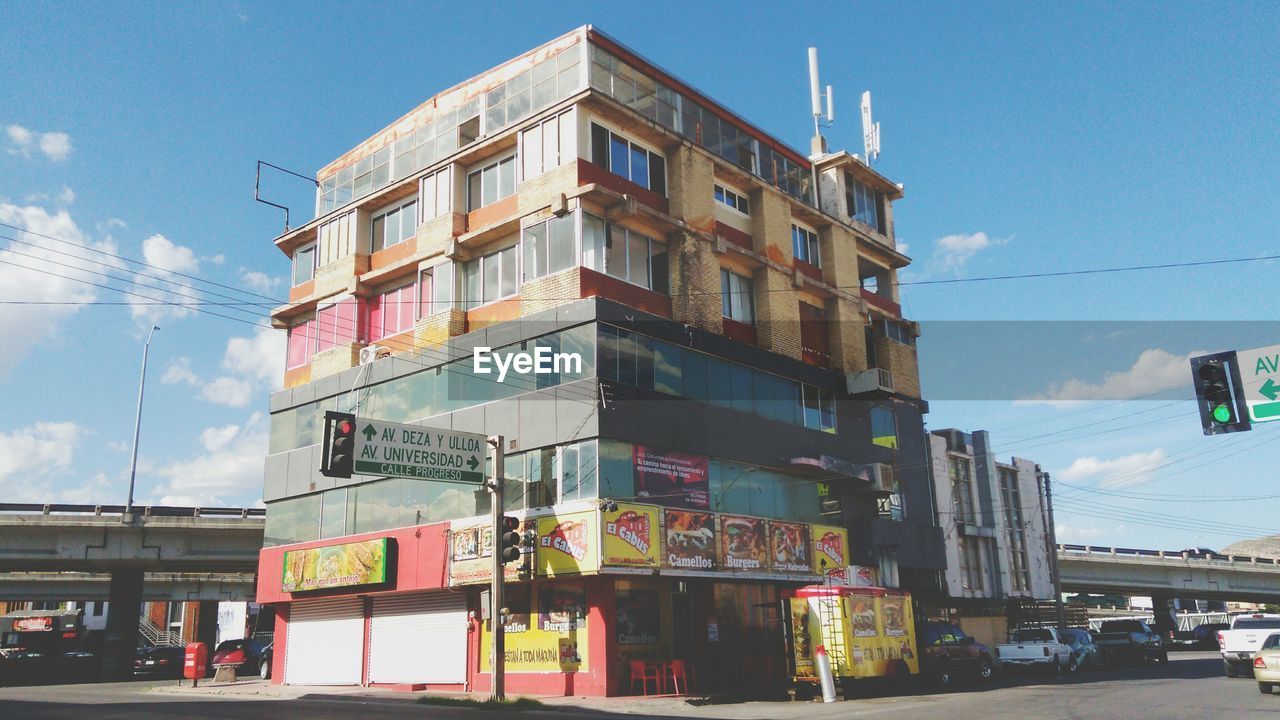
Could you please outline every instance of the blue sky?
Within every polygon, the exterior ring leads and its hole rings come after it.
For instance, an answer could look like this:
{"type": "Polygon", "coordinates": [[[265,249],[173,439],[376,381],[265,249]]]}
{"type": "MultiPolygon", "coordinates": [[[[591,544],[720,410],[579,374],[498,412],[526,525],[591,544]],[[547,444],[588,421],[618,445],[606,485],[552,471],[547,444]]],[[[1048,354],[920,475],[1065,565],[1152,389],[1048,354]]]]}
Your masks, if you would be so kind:
{"type": "MultiPolygon", "coordinates": [[[[288,264],[269,242],[282,226],[278,211],[252,202],[254,163],[258,158],[310,174],[429,96],[578,25],[590,22],[799,149],[809,142],[805,47],[820,47],[823,81],[836,87],[837,123],[828,133],[832,146],[859,149],[856,97],[870,88],[884,133],[880,170],[907,188],[895,211],[898,238],[915,260],[904,281],[1273,254],[1280,215],[1275,168],[1279,165],[1277,7],[1263,4],[875,4],[603,6],[585,3],[456,4],[232,3],[15,3],[0,32],[0,220],[157,265],[157,282],[191,293],[213,290],[176,272],[280,298],[288,264]]],[[[1062,481],[1061,540],[1159,547],[1214,546],[1280,529],[1270,498],[1278,429],[1265,426],[1243,436],[1204,438],[1185,399],[1188,353],[1273,344],[1278,334],[1270,321],[1277,305],[1265,292],[1278,265],[1261,262],[1224,267],[1041,280],[902,287],[905,310],[926,325],[921,347],[930,427],[990,428],[1000,452],[1033,458],[1062,481]],[[971,366],[987,378],[981,391],[959,392],[959,380],[971,366]],[[1104,332],[1086,332],[1097,321],[1114,321],[1104,332]],[[1116,402],[1163,391],[1154,401],[1116,402]]],[[[259,498],[267,394],[278,381],[281,337],[244,323],[156,306],[0,306],[0,326],[10,340],[0,347],[0,493],[10,499],[123,500],[142,340],[153,322],[163,327],[153,342],[138,484],[139,499],[251,504],[259,498]]],[[[0,265],[0,299],[126,300],[126,296],[0,265]]],[[[309,216],[310,190],[300,182],[273,175],[264,188],[309,216]]],[[[59,244],[10,245],[15,232],[0,226],[0,246],[55,259],[59,244]]]]}

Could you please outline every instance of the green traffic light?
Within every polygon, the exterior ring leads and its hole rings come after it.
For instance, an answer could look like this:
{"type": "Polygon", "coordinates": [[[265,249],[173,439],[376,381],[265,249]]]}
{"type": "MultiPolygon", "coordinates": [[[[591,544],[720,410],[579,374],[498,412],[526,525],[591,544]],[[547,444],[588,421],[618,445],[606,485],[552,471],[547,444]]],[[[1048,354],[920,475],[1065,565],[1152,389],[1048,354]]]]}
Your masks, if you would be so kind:
{"type": "Polygon", "coordinates": [[[1212,414],[1216,421],[1225,423],[1231,421],[1231,410],[1227,405],[1223,404],[1224,405],[1218,405],[1213,409],[1212,414]]]}

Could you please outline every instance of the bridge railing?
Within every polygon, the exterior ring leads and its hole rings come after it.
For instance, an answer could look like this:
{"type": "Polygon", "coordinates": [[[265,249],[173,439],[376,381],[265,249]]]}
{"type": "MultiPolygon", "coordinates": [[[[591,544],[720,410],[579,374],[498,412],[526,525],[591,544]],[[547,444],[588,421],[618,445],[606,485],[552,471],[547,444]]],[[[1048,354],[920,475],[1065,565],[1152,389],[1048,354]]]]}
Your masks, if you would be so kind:
{"type": "MultiPolygon", "coordinates": [[[[147,506],[134,506],[133,512],[142,516],[161,517],[221,517],[260,518],[265,517],[265,508],[199,507],[152,505],[147,506]]],[[[69,504],[65,503],[50,504],[33,503],[0,503],[0,513],[51,514],[83,514],[99,516],[108,515],[123,515],[127,507],[123,505],[69,504]]]]}
{"type": "Polygon", "coordinates": [[[1280,565],[1280,560],[1253,556],[1227,555],[1216,553],[1205,553],[1186,551],[1172,551],[1070,544],[1058,544],[1058,554],[1071,555],[1101,555],[1117,557],[1148,557],[1173,560],[1220,561],[1236,564],[1265,565],[1280,565]]]}

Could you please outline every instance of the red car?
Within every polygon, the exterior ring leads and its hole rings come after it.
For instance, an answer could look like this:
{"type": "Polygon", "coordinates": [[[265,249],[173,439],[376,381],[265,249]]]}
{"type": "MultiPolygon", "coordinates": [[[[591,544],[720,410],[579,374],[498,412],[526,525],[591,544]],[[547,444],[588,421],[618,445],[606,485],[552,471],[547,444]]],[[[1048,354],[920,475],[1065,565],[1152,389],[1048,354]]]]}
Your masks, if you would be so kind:
{"type": "Polygon", "coordinates": [[[966,675],[987,681],[993,677],[994,664],[989,648],[966,634],[956,625],[945,622],[927,622],[920,627],[918,634],[921,659],[921,674],[942,685],[951,685],[959,675],[966,675]]]}
{"type": "Polygon", "coordinates": [[[250,639],[225,640],[217,646],[210,662],[210,667],[215,668],[220,665],[237,665],[237,674],[244,674],[248,673],[261,674],[264,661],[269,666],[269,658],[268,651],[258,641],[250,639]]]}

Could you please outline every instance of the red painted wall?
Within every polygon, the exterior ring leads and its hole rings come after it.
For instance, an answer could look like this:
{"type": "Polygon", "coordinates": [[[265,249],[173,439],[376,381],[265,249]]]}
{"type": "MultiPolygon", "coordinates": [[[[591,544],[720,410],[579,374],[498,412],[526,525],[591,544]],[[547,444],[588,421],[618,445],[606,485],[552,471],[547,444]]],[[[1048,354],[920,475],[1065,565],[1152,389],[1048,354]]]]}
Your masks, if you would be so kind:
{"type": "Polygon", "coordinates": [[[580,289],[582,297],[604,297],[660,317],[670,318],[672,314],[672,305],[670,297],[584,267],[580,271],[580,289]]]}
{"type": "MultiPolygon", "coordinates": [[[[375,595],[390,592],[437,589],[447,587],[446,563],[448,523],[437,523],[326,540],[264,548],[260,553],[258,572],[257,601],[261,603],[277,603],[300,599],[362,595],[375,595]],[[394,538],[395,547],[395,568],[391,583],[384,589],[371,589],[367,587],[342,588],[324,592],[286,593],[281,590],[284,551],[332,545],[380,537],[394,538]]],[[[279,638],[281,629],[278,625],[276,633],[279,638]]]]}

